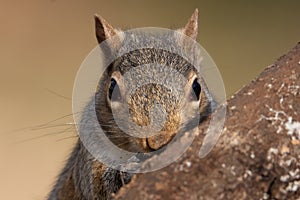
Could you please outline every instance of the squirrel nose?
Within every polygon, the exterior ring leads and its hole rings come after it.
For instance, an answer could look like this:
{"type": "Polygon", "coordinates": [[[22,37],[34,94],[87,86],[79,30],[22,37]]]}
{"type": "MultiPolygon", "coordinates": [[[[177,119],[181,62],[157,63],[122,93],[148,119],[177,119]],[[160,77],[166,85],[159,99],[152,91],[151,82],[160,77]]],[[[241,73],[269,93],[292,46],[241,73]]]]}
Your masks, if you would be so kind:
{"type": "Polygon", "coordinates": [[[146,138],[147,146],[152,150],[157,150],[164,146],[165,145],[170,142],[173,137],[174,134],[173,133],[169,133],[166,131],[160,131],[159,133],[155,135],[148,138],[146,138]]]}

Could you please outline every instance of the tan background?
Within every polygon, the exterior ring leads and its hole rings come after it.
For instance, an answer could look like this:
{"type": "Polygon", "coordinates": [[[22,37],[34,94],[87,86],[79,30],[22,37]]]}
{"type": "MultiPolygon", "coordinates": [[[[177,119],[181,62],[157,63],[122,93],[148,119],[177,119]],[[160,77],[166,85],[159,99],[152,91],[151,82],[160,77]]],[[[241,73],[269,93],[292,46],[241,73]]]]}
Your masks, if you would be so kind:
{"type": "Polygon", "coordinates": [[[181,1],[177,0],[157,1],[113,1],[29,0],[27,1],[0,1],[0,126],[0,199],[44,199],[69,153],[75,140],[72,127],[63,124],[67,122],[72,122],[72,116],[51,123],[59,127],[40,128],[37,126],[71,113],[71,100],[52,93],[51,90],[66,97],[71,98],[74,78],[81,63],[90,50],[96,45],[93,26],[93,14],[97,13],[103,16],[116,27],[130,28],[147,26],[168,27],[179,27],[185,24],[195,8],[199,8],[200,17],[199,40],[215,61],[223,75],[228,97],[256,76],[266,66],[270,65],[278,57],[295,45],[300,39],[300,1],[210,1],[181,1]]]}

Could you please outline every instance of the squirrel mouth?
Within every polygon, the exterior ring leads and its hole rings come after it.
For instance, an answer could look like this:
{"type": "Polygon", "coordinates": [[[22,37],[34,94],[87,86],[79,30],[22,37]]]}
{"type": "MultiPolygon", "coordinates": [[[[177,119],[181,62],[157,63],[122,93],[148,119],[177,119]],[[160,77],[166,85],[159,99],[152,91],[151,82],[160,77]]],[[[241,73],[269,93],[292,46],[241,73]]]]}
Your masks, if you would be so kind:
{"type": "Polygon", "coordinates": [[[149,141],[147,137],[146,140],[146,146],[147,150],[151,151],[155,151],[159,149],[156,149],[152,148],[150,144],[149,145],[149,141]]]}
{"type": "Polygon", "coordinates": [[[159,134],[145,139],[146,140],[145,142],[147,150],[151,151],[155,151],[161,149],[167,145],[173,138],[175,134],[168,134],[165,132],[159,134]]]}

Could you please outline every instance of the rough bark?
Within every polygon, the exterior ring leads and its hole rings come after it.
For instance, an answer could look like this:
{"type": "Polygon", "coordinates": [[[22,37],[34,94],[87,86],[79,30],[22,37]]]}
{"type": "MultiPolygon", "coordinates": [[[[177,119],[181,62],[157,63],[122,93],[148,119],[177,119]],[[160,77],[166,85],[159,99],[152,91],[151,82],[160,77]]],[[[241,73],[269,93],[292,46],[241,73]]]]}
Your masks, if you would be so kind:
{"type": "Polygon", "coordinates": [[[300,199],[300,42],[291,51],[277,60],[274,64],[267,68],[254,80],[231,97],[227,103],[227,114],[223,133],[212,151],[205,158],[200,159],[198,155],[203,138],[204,130],[208,127],[208,122],[201,125],[199,135],[187,151],[176,162],[165,168],[154,172],[136,175],[130,183],[122,188],[114,198],[121,200],[141,200],[188,199],[192,200],[197,199],[239,199],[300,199]]]}

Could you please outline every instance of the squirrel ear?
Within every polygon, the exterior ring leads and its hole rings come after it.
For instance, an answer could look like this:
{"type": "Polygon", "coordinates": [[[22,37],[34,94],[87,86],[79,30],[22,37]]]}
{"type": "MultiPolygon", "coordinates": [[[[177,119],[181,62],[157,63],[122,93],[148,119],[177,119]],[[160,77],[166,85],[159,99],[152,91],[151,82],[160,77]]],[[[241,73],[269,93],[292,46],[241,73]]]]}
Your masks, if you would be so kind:
{"type": "Polygon", "coordinates": [[[194,12],[190,18],[188,22],[183,29],[183,33],[188,36],[195,40],[197,39],[198,31],[198,9],[196,8],[194,12]]]}
{"type": "Polygon", "coordinates": [[[117,32],[104,18],[98,15],[96,15],[94,16],[95,20],[95,26],[96,36],[99,44],[103,41],[115,35],[117,32]]]}

